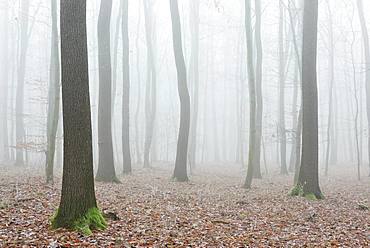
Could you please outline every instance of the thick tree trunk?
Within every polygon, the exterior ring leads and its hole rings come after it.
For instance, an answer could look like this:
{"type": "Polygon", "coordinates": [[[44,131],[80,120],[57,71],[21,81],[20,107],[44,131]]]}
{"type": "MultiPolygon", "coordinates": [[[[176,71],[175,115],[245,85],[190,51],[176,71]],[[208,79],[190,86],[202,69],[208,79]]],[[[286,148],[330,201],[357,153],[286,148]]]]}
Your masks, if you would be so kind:
{"type": "Polygon", "coordinates": [[[28,37],[29,11],[30,5],[29,1],[21,1],[21,11],[20,24],[21,28],[20,33],[20,51],[18,65],[18,76],[16,94],[16,166],[24,166],[24,154],[23,148],[25,144],[25,139],[24,116],[24,90],[25,82],[26,62],[28,46],[28,37]]]}
{"type": "Polygon", "coordinates": [[[129,58],[130,54],[129,47],[128,21],[128,0],[122,0],[122,10],[123,14],[122,23],[122,29],[123,51],[123,86],[122,109],[122,138],[123,160],[123,173],[126,174],[131,173],[132,169],[131,168],[131,163],[130,140],[130,80],[130,71],[129,58]]]}
{"type": "Polygon", "coordinates": [[[317,57],[317,33],[318,11],[318,0],[305,0],[304,5],[303,32],[302,65],[302,102],[303,106],[302,119],[303,126],[302,127],[302,154],[301,163],[298,181],[298,185],[302,187],[304,196],[313,196],[318,199],[324,198],[319,187],[318,165],[318,104],[317,81],[316,61],[317,57]]]}
{"type": "MultiPolygon", "coordinates": [[[[64,0],[60,2],[61,32],[61,57],[62,79],[62,91],[64,134],[64,157],[62,191],[60,205],[56,215],[53,221],[53,226],[58,227],[75,228],[75,222],[83,217],[92,209],[97,207],[94,188],[93,165],[92,140],[90,103],[89,91],[88,60],[86,24],[86,0],[64,0]]],[[[90,223],[93,225],[97,223],[90,223]]]]}
{"type": "Polygon", "coordinates": [[[199,103],[199,20],[199,8],[200,2],[197,0],[191,0],[190,5],[191,12],[190,25],[192,34],[190,66],[190,79],[193,85],[192,90],[192,114],[190,130],[189,151],[189,163],[191,168],[195,168],[196,164],[197,134],[198,121],[199,103]]]}
{"type": "Polygon", "coordinates": [[[248,164],[247,175],[245,180],[244,187],[248,189],[251,188],[254,168],[256,139],[256,97],[255,74],[253,62],[254,57],[253,54],[253,40],[252,35],[251,12],[251,0],[245,0],[245,28],[246,32],[247,54],[247,61],[248,77],[249,91],[250,111],[250,115],[249,122],[250,120],[249,137],[249,149],[248,164]]]}
{"type": "Polygon", "coordinates": [[[175,166],[174,175],[173,175],[176,180],[181,182],[188,181],[187,168],[188,142],[189,137],[190,121],[190,98],[188,89],[187,84],[187,78],[186,69],[182,46],[181,27],[180,19],[177,0],[169,0],[170,2],[171,18],[172,22],[173,42],[174,52],[177,71],[178,87],[178,92],[180,100],[180,126],[177,146],[176,161],[175,166]]]}
{"type": "Polygon", "coordinates": [[[263,108],[262,85],[262,74],[263,76],[262,68],[263,52],[262,48],[261,29],[261,0],[255,0],[255,12],[256,17],[255,32],[256,54],[256,100],[257,104],[256,115],[256,140],[254,170],[254,178],[262,178],[261,171],[261,148],[263,120],[262,121],[263,115],[263,108]]]}
{"type": "Polygon", "coordinates": [[[46,168],[46,182],[48,183],[53,182],[55,150],[56,144],[56,137],[58,126],[59,119],[60,99],[60,63],[59,42],[57,4],[57,0],[51,0],[52,31],[51,40],[51,49],[49,89],[48,106],[47,129],[47,135],[46,168]]]}
{"type": "Polygon", "coordinates": [[[103,0],[101,3],[98,21],[98,49],[99,71],[99,93],[98,116],[98,136],[99,158],[98,170],[96,177],[96,181],[113,182],[118,182],[115,171],[113,153],[112,131],[111,102],[112,88],[110,44],[110,24],[112,5],[112,0],[103,0]]]}
{"type": "MultiPolygon", "coordinates": [[[[368,124],[368,130],[370,130],[370,52],[369,37],[364,14],[363,8],[363,4],[362,0],[357,0],[357,7],[360,21],[364,46],[365,63],[365,67],[366,75],[365,73],[366,97],[366,105],[368,124]]],[[[370,136],[370,135],[368,135],[368,155],[370,161],[370,136]]],[[[369,163],[369,169],[370,167],[370,162],[369,163]]],[[[370,177],[370,172],[369,175],[370,177]]]]}

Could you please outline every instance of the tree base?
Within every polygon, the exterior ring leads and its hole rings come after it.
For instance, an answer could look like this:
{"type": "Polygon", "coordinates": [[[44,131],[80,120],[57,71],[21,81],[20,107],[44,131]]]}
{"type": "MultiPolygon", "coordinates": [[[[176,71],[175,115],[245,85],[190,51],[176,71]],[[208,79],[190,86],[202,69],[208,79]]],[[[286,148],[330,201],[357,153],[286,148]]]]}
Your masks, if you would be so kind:
{"type": "Polygon", "coordinates": [[[95,181],[99,182],[108,183],[113,183],[120,184],[121,182],[116,176],[110,177],[109,178],[101,176],[96,176],[95,179],[95,181]]]}
{"type": "Polygon", "coordinates": [[[76,220],[71,224],[66,223],[62,220],[60,218],[57,212],[55,217],[52,220],[52,228],[56,229],[59,228],[65,228],[80,232],[83,234],[88,236],[92,234],[92,230],[105,230],[107,226],[107,223],[103,216],[101,212],[98,208],[92,208],[88,210],[86,214],[76,220]]]}
{"type": "Polygon", "coordinates": [[[189,180],[189,179],[186,175],[185,177],[183,176],[173,176],[173,180],[176,182],[188,182],[189,180]]]}
{"type": "Polygon", "coordinates": [[[323,199],[325,198],[321,192],[304,192],[304,189],[302,185],[298,184],[290,191],[289,195],[292,196],[298,196],[306,198],[308,200],[314,201],[323,199]]]}

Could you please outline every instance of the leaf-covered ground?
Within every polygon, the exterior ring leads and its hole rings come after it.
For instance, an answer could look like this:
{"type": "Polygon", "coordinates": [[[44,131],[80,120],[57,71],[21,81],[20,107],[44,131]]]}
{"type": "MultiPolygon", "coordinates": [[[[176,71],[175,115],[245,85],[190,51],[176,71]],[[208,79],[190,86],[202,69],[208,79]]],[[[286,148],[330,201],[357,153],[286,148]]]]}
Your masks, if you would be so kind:
{"type": "Polygon", "coordinates": [[[120,220],[109,219],[109,228],[102,232],[95,232],[89,237],[64,230],[50,230],[49,220],[58,206],[61,186],[59,176],[54,186],[45,185],[42,172],[32,168],[19,169],[15,170],[0,166],[0,247],[152,247],[300,247],[370,247],[370,212],[367,208],[370,204],[370,178],[365,177],[359,182],[353,176],[354,170],[342,170],[328,178],[321,177],[322,189],[327,199],[320,201],[309,201],[303,198],[289,197],[288,193],[292,185],[292,176],[280,176],[276,173],[272,173],[261,180],[256,180],[251,191],[240,188],[245,174],[237,166],[232,165],[227,169],[216,166],[199,169],[192,174],[190,183],[178,183],[171,180],[172,167],[163,165],[151,170],[136,169],[131,176],[120,177],[122,184],[96,184],[97,196],[100,207],[105,213],[109,213],[120,220]]]}

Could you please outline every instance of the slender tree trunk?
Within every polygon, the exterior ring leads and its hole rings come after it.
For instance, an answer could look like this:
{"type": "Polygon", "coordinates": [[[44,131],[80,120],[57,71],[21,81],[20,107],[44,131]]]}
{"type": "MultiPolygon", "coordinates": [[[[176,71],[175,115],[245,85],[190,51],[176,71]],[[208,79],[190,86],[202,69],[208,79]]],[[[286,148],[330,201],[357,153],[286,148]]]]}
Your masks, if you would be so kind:
{"type": "Polygon", "coordinates": [[[197,0],[191,0],[190,5],[191,13],[191,17],[189,18],[192,35],[191,49],[190,68],[190,79],[192,83],[193,87],[192,92],[192,114],[190,130],[189,151],[189,163],[191,168],[195,168],[196,164],[197,134],[198,121],[199,103],[199,8],[200,2],[197,0]]]}
{"type": "Polygon", "coordinates": [[[281,169],[280,173],[285,175],[288,174],[286,159],[286,138],[285,115],[285,67],[284,40],[283,42],[284,36],[284,12],[282,0],[279,0],[280,17],[279,20],[279,121],[280,143],[280,163],[281,169]]]}
{"type": "Polygon", "coordinates": [[[154,34],[154,23],[152,9],[152,3],[147,0],[143,0],[144,5],[145,19],[145,27],[147,46],[147,79],[145,99],[145,116],[146,120],[144,152],[144,167],[146,168],[150,167],[150,158],[151,148],[153,141],[154,130],[156,115],[157,96],[156,95],[156,82],[157,78],[156,73],[156,67],[154,61],[154,48],[153,44],[154,34]]]}
{"type": "Polygon", "coordinates": [[[99,71],[99,93],[98,116],[98,134],[99,160],[98,169],[96,177],[96,181],[113,182],[118,182],[116,175],[114,164],[113,153],[112,130],[111,102],[112,86],[110,44],[110,25],[112,5],[112,0],[103,0],[101,3],[98,21],[98,49],[99,71]]]}
{"type": "Polygon", "coordinates": [[[0,32],[2,35],[0,47],[1,60],[0,77],[1,83],[0,81],[1,93],[0,95],[1,99],[1,118],[2,123],[1,128],[2,128],[0,132],[2,140],[1,144],[2,146],[0,150],[2,153],[2,159],[7,162],[10,158],[9,148],[8,121],[8,92],[9,86],[8,88],[9,78],[9,65],[8,60],[10,59],[8,49],[9,51],[9,27],[8,29],[9,23],[9,5],[8,1],[4,1],[3,10],[1,14],[1,20],[2,24],[0,27],[0,32]]]}
{"type": "Polygon", "coordinates": [[[327,143],[325,159],[325,176],[328,176],[329,165],[329,161],[331,149],[331,145],[332,141],[331,138],[332,118],[333,100],[334,76],[334,45],[333,24],[331,10],[329,1],[327,1],[329,18],[328,24],[329,36],[329,48],[328,46],[329,52],[329,102],[328,117],[326,135],[327,143]]]}
{"type": "Polygon", "coordinates": [[[48,106],[47,131],[46,172],[46,182],[49,183],[53,182],[55,150],[56,150],[56,138],[58,126],[59,119],[60,99],[60,63],[59,42],[57,4],[57,0],[51,0],[52,31],[51,40],[51,49],[49,89],[48,106]]]}
{"type": "Polygon", "coordinates": [[[123,173],[128,174],[126,173],[131,173],[132,169],[131,168],[131,163],[130,140],[130,80],[130,62],[129,58],[130,54],[129,47],[128,21],[128,0],[122,0],[122,10],[123,14],[122,23],[122,28],[123,50],[123,92],[122,105],[123,103],[122,109],[123,113],[122,114],[122,130],[123,136],[122,134],[123,158],[123,173]]]}
{"type": "Polygon", "coordinates": [[[136,160],[138,164],[142,164],[142,158],[140,146],[139,125],[139,119],[141,104],[141,78],[140,63],[140,59],[139,34],[141,22],[141,10],[140,3],[142,2],[138,2],[139,6],[138,11],[139,11],[138,15],[137,32],[135,43],[136,49],[136,63],[137,83],[137,90],[138,88],[137,97],[137,101],[135,115],[135,138],[136,156],[136,160]]]}
{"type": "Polygon", "coordinates": [[[176,160],[174,173],[174,177],[176,180],[181,182],[188,181],[187,170],[188,141],[189,137],[190,121],[190,98],[188,89],[187,84],[187,78],[185,62],[182,48],[181,27],[180,19],[177,0],[169,0],[170,2],[171,18],[172,22],[173,42],[174,52],[177,71],[178,87],[178,92],[180,100],[180,126],[177,147],[176,160]]]}
{"type": "MultiPolygon", "coordinates": [[[[357,7],[360,21],[364,46],[365,62],[365,68],[366,74],[365,72],[366,97],[366,107],[368,123],[368,130],[370,130],[370,52],[369,37],[364,14],[363,8],[363,4],[362,0],[357,0],[357,7]]],[[[369,162],[370,160],[370,135],[368,135],[368,152],[369,162]]],[[[369,169],[370,167],[370,161],[369,163],[369,169]]],[[[370,177],[370,172],[369,175],[370,177]]]]}
{"type": "Polygon", "coordinates": [[[16,94],[16,148],[16,166],[24,166],[24,153],[23,149],[25,141],[24,115],[24,90],[25,82],[26,62],[28,46],[28,37],[29,11],[30,5],[29,1],[21,1],[20,26],[21,27],[20,34],[20,51],[18,65],[18,76],[16,94]]]}
{"type": "Polygon", "coordinates": [[[119,11],[116,19],[115,28],[113,47],[113,51],[112,56],[113,54],[112,76],[112,108],[111,106],[112,112],[112,139],[114,150],[113,148],[114,157],[114,161],[116,164],[119,160],[118,149],[119,151],[118,144],[118,138],[116,134],[117,127],[115,119],[115,107],[116,103],[117,87],[117,70],[118,64],[117,66],[118,60],[118,44],[121,31],[122,15],[122,1],[120,1],[119,11]]]}
{"type": "Polygon", "coordinates": [[[317,33],[318,11],[318,0],[304,0],[304,6],[303,29],[302,67],[302,102],[303,106],[302,111],[302,133],[303,137],[302,142],[302,154],[300,170],[299,169],[298,185],[302,186],[304,196],[309,196],[313,195],[315,198],[319,199],[323,198],[319,184],[318,167],[318,105],[317,82],[316,60],[317,58],[317,33]]]}
{"type": "Polygon", "coordinates": [[[262,129],[263,125],[262,121],[263,115],[263,108],[262,85],[262,74],[263,76],[262,68],[263,52],[262,48],[261,29],[261,0],[255,0],[255,9],[256,15],[255,13],[256,18],[255,31],[256,53],[256,99],[257,103],[256,124],[256,140],[254,170],[254,178],[262,178],[261,171],[261,151],[262,129]]]}
{"type": "MultiPolygon", "coordinates": [[[[76,221],[83,220],[91,210],[97,207],[94,188],[93,165],[91,118],[89,90],[88,65],[87,36],[86,27],[86,0],[64,0],[60,2],[61,38],[61,57],[62,79],[63,118],[64,130],[64,164],[63,169],[62,192],[60,205],[56,215],[52,223],[54,228],[60,227],[75,228],[76,221]]],[[[100,228],[104,227],[105,221],[101,216],[94,216],[97,218],[91,219],[90,227],[100,228]]]]}
{"type": "Polygon", "coordinates": [[[253,62],[254,57],[253,54],[253,45],[251,17],[251,0],[245,0],[245,23],[247,50],[247,62],[248,76],[249,90],[250,112],[250,116],[249,121],[250,119],[249,140],[249,149],[248,164],[247,175],[245,180],[244,187],[248,189],[251,188],[254,168],[255,155],[256,137],[256,95],[255,74],[253,62]]]}

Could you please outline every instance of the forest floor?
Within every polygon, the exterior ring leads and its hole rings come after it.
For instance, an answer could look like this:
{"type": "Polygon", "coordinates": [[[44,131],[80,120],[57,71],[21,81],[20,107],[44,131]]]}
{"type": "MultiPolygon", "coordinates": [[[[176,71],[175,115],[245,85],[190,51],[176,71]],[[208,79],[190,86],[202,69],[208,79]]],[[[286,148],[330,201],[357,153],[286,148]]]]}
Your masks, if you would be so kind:
{"type": "Polygon", "coordinates": [[[195,171],[189,183],[178,183],[171,180],[172,166],[161,165],[152,170],[136,169],[132,175],[120,177],[122,184],[96,184],[97,196],[99,206],[105,213],[114,213],[119,220],[108,220],[109,227],[103,232],[94,232],[92,236],[86,237],[78,233],[64,230],[51,230],[50,219],[58,206],[61,188],[61,178],[57,177],[55,185],[46,185],[41,171],[31,168],[23,168],[11,169],[0,165],[0,247],[164,247],[294,247],[298,246],[311,247],[370,247],[370,241],[370,198],[370,178],[364,176],[361,181],[357,181],[353,170],[337,169],[336,174],[327,178],[321,177],[322,190],[326,198],[320,201],[310,201],[300,197],[289,197],[288,193],[292,187],[292,176],[279,176],[278,172],[267,175],[261,180],[255,180],[252,190],[247,191],[241,187],[245,174],[235,164],[228,167],[210,166],[195,171]]]}

